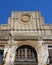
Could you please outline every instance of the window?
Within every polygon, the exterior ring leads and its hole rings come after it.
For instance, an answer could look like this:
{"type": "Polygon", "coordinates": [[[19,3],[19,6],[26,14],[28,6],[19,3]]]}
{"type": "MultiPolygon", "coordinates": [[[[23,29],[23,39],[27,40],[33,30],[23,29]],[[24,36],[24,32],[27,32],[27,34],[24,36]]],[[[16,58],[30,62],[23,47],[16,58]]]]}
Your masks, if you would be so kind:
{"type": "Polygon", "coordinates": [[[52,46],[48,46],[49,58],[49,63],[52,64],[52,46]]]}
{"type": "Polygon", "coordinates": [[[14,65],[38,65],[37,55],[36,51],[33,47],[26,45],[22,45],[24,46],[20,46],[16,51],[16,54],[14,62],[14,65]]]}
{"type": "Polygon", "coordinates": [[[1,50],[0,51],[0,62],[2,62],[3,58],[3,52],[5,51],[1,50]]]}
{"type": "Polygon", "coordinates": [[[16,50],[16,55],[15,59],[18,61],[27,61],[25,60],[30,61],[36,61],[37,59],[37,55],[35,50],[29,46],[23,46],[19,48],[16,50]]]}

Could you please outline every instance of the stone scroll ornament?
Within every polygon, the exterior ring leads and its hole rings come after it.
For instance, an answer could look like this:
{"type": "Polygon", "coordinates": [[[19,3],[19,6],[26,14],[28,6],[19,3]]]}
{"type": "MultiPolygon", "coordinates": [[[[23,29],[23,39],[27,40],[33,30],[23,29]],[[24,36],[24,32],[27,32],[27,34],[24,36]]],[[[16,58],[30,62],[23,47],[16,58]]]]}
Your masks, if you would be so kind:
{"type": "Polygon", "coordinates": [[[5,64],[5,60],[8,52],[7,51],[3,57],[3,60],[1,65],[4,65],[5,64]]]}

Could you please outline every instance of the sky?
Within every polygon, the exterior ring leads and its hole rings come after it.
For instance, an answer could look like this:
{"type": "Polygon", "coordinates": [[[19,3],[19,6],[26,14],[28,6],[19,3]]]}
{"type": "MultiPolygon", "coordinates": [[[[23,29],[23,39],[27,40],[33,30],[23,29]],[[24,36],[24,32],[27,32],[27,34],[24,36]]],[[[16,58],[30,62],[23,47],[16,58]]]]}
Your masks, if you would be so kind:
{"type": "Polygon", "coordinates": [[[0,0],[0,24],[7,24],[8,22],[8,17],[12,16],[11,15],[11,12],[14,11],[40,11],[41,12],[41,16],[44,17],[45,23],[48,24],[52,24],[52,0],[0,0]]]}

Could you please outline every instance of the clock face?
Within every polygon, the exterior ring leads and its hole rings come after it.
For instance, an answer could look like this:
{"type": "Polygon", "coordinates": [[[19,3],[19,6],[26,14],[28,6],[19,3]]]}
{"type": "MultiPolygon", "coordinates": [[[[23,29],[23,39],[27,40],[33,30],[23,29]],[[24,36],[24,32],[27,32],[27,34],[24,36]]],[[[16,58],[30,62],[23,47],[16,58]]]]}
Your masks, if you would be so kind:
{"type": "Polygon", "coordinates": [[[25,22],[29,22],[30,20],[30,16],[28,15],[23,15],[21,18],[22,21],[25,22]]]}

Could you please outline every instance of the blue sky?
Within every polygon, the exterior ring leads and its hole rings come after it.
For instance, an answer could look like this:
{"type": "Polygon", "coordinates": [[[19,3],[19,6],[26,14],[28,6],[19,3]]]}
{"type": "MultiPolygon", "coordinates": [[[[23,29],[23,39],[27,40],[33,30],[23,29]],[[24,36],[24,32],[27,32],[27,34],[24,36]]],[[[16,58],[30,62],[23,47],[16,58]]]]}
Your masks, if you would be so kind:
{"type": "Polygon", "coordinates": [[[8,21],[8,17],[12,16],[11,15],[11,12],[14,11],[40,11],[42,16],[44,17],[46,25],[47,24],[52,24],[52,0],[0,0],[0,24],[6,24],[8,21]]]}

